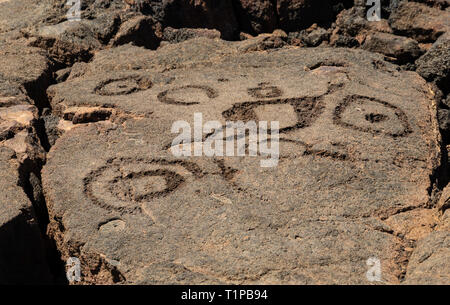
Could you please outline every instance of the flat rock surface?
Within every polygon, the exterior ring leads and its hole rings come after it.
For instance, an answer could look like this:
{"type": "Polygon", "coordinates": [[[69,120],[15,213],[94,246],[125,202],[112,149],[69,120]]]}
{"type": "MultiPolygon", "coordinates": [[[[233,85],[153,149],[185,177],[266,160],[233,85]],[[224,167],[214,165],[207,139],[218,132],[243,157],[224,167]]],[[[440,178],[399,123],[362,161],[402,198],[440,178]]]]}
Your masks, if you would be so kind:
{"type": "Polygon", "coordinates": [[[448,265],[448,259],[450,255],[450,232],[448,230],[433,232],[420,241],[418,245],[410,259],[405,284],[426,285],[435,285],[447,283],[448,285],[449,279],[450,269],[448,265]]]}
{"type": "Polygon", "coordinates": [[[43,22],[51,16],[54,15],[54,1],[50,0],[43,0],[39,1],[29,0],[0,0],[0,40],[7,38],[15,38],[20,36],[20,31],[26,28],[43,22]]]}
{"type": "Polygon", "coordinates": [[[393,234],[385,219],[403,211],[428,206],[430,178],[439,158],[438,135],[433,94],[426,82],[414,72],[399,72],[394,65],[384,62],[381,56],[358,50],[321,48],[307,49],[288,48],[267,52],[244,52],[244,44],[205,39],[192,39],[177,45],[168,45],[155,51],[129,46],[99,52],[82,72],[67,81],[50,87],[48,92],[54,113],[74,125],[52,147],[42,174],[44,189],[51,220],[50,233],[56,240],[64,258],[75,256],[81,259],[83,279],[86,283],[212,283],[279,284],[368,283],[366,260],[372,257],[380,259],[384,283],[396,283],[401,278],[408,255],[403,239],[393,234]],[[171,133],[172,123],[183,119],[193,125],[194,113],[203,113],[203,121],[280,121],[280,159],[276,167],[263,168],[259,162],[267,158],[260,154],[254,157],[174,157],[169,147],[176,134],[171,133]]]}
{"type": "Polygon", "coordinates": [[[0,45],[0,107],[5,107],[13,105],[31,103],[30,97],[36,100],[36,103],[39,104],[43,98],[40,88],[48,86],[50,70],[50,61],[43,50],[36,48],[27,46],[24,40],[18,40],[10,43],[0,45]]]}

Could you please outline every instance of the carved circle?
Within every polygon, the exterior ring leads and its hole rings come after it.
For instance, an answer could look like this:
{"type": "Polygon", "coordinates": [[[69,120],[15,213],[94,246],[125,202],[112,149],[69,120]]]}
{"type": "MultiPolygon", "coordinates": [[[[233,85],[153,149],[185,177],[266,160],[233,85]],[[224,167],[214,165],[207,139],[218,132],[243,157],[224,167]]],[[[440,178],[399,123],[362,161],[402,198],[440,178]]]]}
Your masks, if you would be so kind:
{"type": "Polygon", "coordinates": [[[84,192],[91,202],[107,210],[111,210],[126,213],[142,212],[141,203],[148,202],[156,198],[164,197],[173,192],[185,182],[185,177],[171,169],[166,167],[180,165],[197,177],[201,176],[202,172],[196,164],[189,162],[177,160],[150,159],[117,158],[108,160],[106,164],[90,172],[84,179],[84,192]],[[142,169],[147,165],[154,168],[142,169]]]}
{"type": "Polygon", "coordinates": [[[185,86],[179,87],[166,90],[160,93],[159,93],[157,97],[160,102],[168,104],[177,105],[192,105],[199,104],[199,102],[189,102],[178,100],[174,98],[170,97],[170,94],[176,92],[182,91],[188,89],[197,89],[203,91],[209,99],[217,98],[218,94],[216,90],[208,86],[200,85],[187,85],[185,86]]]}
{"type": "Polygon", "coordinates": [[[398,107],[387,102],[375,98],[357,95],[352,95],[344,98],[344,100],[336,106],[333,116],[333,122],[337,125],[346,128],[369,133],[376,134],[383,134],[392,137],[402,137],[407,135],[412,132],[409,123],[408,118],[404,111],[398,107]],[[363,115],[359,122],[350,122],[343,118],[343,114],[354,107],[364,108],[365,105],[370,107],[369,103],[376,105],[381,109],[373,110],[363,110],[363,115]],[[387,127],[395,128],[399,131],[386,131],[387,128],[379,128],[380,124],[390,124],[384,126],[387,127]]]}
{"type": "Polygon", "coordinates": [[[104,81],[99,84],[94,90],[96,94],[104,96],[109,96],[128,95],[137,92],[141,91],[146,90],[152,87],[152,82],[148,78],[141,76],[127,76],[125,77],[115,78],[104,81]]]}

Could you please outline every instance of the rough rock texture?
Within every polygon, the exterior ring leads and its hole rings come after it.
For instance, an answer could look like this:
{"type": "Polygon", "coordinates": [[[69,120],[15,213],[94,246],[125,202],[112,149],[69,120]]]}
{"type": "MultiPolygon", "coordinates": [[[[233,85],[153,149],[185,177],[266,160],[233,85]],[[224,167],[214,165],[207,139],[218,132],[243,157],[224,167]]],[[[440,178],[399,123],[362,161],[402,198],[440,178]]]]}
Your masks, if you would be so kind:
{"type": "Polygon", "coordinates": [[[234,0],[233,3],[236,9],[239,23],[242,30],[248,33],[256,33],[271,32],[276,29],[278,22],[277,14],[276,1],[268,0],[234,0]]]}
{"type": "Polygon", "coordinates": [[[350,1],[339,1],[335,0],[331,1],[325,0],[277,0],[277,12],[279,20],[279,27],[284,30],[289,31],[294,31],[297,29],[306,28],[315,23],[326,23],[333,19],[333,17],[339,9],[344,7],[343,4],[350,1]]]}
{"type": "MultiPolygon", "coordinates": [[[[67,22],[67,0],[0,0],[0,283],[66,283],[64,268],[66,258],[76,256],[82,263],[82,283],[199,284],[236,283],[354,284],[367,283],[368,258],[380,259],[383,283],[450,284],[448,235],[450,231],[449,186],[450,116],[449,40],[450,0],[382,0],[382,21],[368,22],[366,0],[132,0],[82,0],[80,22],[67,22]],[[194,113],[203,113],[203,121],[218,120],[217,130],[224,129],[226,121],[280,121],[280,157],[276,167],[260,167],[269,156],[249,143],[244,151],[257,156],[235,157],[174,157],[171,149],[200,147],[185,135],[186,146],[170,144],[177,135],[170,130],[176,119],[193,123],[194,113]]],[[[211,140],[215,134],[205,129],[202,139],[211,140]]],[[[233,147],[231,136],[223,139],[233,147]]],[[[269,142],[259,138],[260,146],[269,142]]]]}
{"type": "Polygon", "coordinates": [[[416,62],[417,68],[417,72],[423,77],[429,81],[433,81],[443,88],[447,93],[450,92],[450,31],[448,33],[440,37],[427,52],[416,62]]]}
{"type": "Polygon", "coordinates": [[[393,57],[399,64],[411,61],[417,58],[421,55],[421,50],[419,46],[418,42],[412,39],[394,35],[387,33],[375,32],[374,34],[370,34],[365,38],[365,42],[362,46],[363,49],[373,52],[381,53],[390,57],[393,57]]]}
{"type": "Polygon", "coordinates": [[[433,8],[423,4],[414,2],[403,1],[390,17],[389,20],[391,27],[398,33],[412,37],[419,41],[434,41],[441,35],[450,29],[450,10],[441,10],[437,8],[433,8]]]}
{"type": "Polygon", "coordinates": [[[433,232],[420,242],[411,257],[408,266],[405,283],[408,284],[432,285],[439,284],[448,284],[450,280],[450,267],[448,263],[448,259],[450,255],[450,232],[448,231],[443,231],[433,232]]]}
{"type": "Polygon", "coordinates": [[[22,0],[6,1],[0,1],[0,43],[3,39],[10,38],[15,38],[20,37],[20,32],[26,28],[30,27],[37,24],[41,24],[57,16],[64,16],[63,11],[54,10],[53,1],[49,0],[36,1],[32,0],[22,0]]]}
{"type": "Polygon", "coordinates": [[[450,186],[447,186],[443,191],[440,199],[437,206],[440,211],[445,212],[450,206],[450,186]]]}
{"type": "Polygon", "coordinates": [[[43,50],[37,48],[27,47],[24,42],[20,41],[14,41],[16,42],[0,45],[0,99],[2,106],[29,102],[29,97],[33,98],[38,105],[44,103],[46,98],[44,93],[40,88],[46,88],[50,82],[50,71],[51,65],[50,61],[43,50]]]}
{"type": "Polygon", "coordinates": [[[45,260],[41,237],[38,225],[36,221],[34,210],[30,201],[20,185],[22,182],[19,176],[19,162],[16,160],[14,151],[8,148],[0,147],[0,171],[1,175],[0,186],[0,284],[12,284],[49,283],[51,279],[48,267],[45,260]]]}
{"type": "Polygon", "coordinates": [[[190,39],[200,37],[206,37],[212,39],[220,38],[220,32],[216,30],[210,29],[195,29],[187,28],[175,29],[170,27],[164,28],[162,39],[165,41],[172,43],[178,43],[190,39]]]}
{"type": "Polygon", "coordinates": [[[131,42],[138,46],[143,46],[150,49],[156,49],[159,44],[161,32],[160,24],[156,22],[153,18],[144,16],[137,16],[125,22],[121,25],[118,31],[112,41],[112,45],[115,46],[125,44],[131,42]]]}
{"type": "MultiPolygon", "coordinates": [[[[234,43],[200,38],[160,48],[157,52],[131,46],[125,46],[97,53],[83,75],[50,87],[48,91],[54,113],[63,119],[73,119],[73,106],[92,113],[102,108],[111,113],[108,121],[88,124],[76,124],[61,137],[52,148],[43,171],[43,183],[51,220],[50,231],[64,257],[77,256],[82,260],[83,280],[87,283],[307,283],[366,283],[366,259],[377,256],[382,262],[383,282],[396,283],[402,277],[410,251],[404,238],[396,235],[384,219],[411,209],[429,207],[429,178],[439,159],[438,134],[432,90],[415,72],[401,72],[378,56],[364,51],[324,48],[314,49],[289,48],[260,52],[241,52],[244,42],[234,43]],[[280,160],[277,167],[263,169],[259,163],[267,157],[174,157],[169,150],[175,135],[170,132],[174,120],[185,120],[191,124],[195,112],[203,112],[203,121],[276,120],[280,122],[280,160]]],[[[411,221],[423,216],[419,213],[408,216],[411,221]]]]}
{"type": "Polygon", "coordinates": [[[235,15],[232,3],[230,0],[168,0],[163,2],[164,18],[163,24],[166,26],[170,26],[175,28],[192,27],[199,27],[219,30],[222,34],[222,38],[227,39],[232,39],[236,37],[238,33],[238,22],[235,15]]]}

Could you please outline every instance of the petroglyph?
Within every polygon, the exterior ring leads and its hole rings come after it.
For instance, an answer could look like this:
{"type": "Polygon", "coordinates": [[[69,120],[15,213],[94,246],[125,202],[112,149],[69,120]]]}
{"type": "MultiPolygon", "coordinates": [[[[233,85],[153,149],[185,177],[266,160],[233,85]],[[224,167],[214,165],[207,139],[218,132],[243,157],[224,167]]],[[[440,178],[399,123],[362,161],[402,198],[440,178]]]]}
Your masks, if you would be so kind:
{"type": "Polygon", "coordinates": [[[281,133],[296,129],[308,127],[312,125],[314,121],[322,112],[324,107],[320,98],[290,98],[251,102],[245,102],[233,105],[233,107],[223,112],[222,114],[225,119],[229,121],[242,121],[246,122],[251,121],[280,121],[289,126],[281,127],[279,131],[281,133]],[[272,119],[270,120],[264,116],[268,114],[272,119]],[[279,118],[275,119],[277,114],[281,114],[279,118]],[[270,106],[275,106],[280,106],[278,109],[270,106]],[[278,110],[282,109],[280,113],[273,110],[278,110]],[[293,118],[292,111],[296,118],[293,118]],[[285,116],[289,119],[284,120],[285,116]],[[291,107],[282,107],[286,105],[291,107]]]}
{"type": "Polygon", "coordinates": [[[270,86],[270,83],[264,82],[263,83],[259,83],[258,87],[253,88],[249,88],[248,91],[249,95],[256,98],[270,98],[281,97],[283,94],[283,92],[279,87],[275,86],[270,86]]]}
{"type": "Polygon", "coordinates": [[[126,77],[109,79],[100,83],[94,90],[95,93],[101,95],[105,96],[124,95],[128,95],[132,93],[151,88],[152,82],[148,79],[144,77],[136,76],[130,76],[126,77]]]}
{"type": "Polygon", "coordinates": [[[345,97],[343,101],[335,108],[333,119],[334,123],[343,127],[365,132],[376,134],[381,133],[393,137],[398,137],[405,136],[412,132],[406,115],[402,109],[389,103],[374,98],[356,95],[345,97]]]}
{"type": "MultiPolygon", "coordinates": [[[[390,69],[392,65],[382,61],[382,57],[358,50],[318,48],[297,48],[239,54],[239,43],[224,43],[215,40],[193,39],[180,44],[161,47],[155,52],[129,46],[96,54],[84,75],[50,87],[48,91],[53,109],[86,106],[113,108],[118,114],[107,122],[84,124],[65,133],[52,148],[42,174],[51,219],[60,219],[65,228],[62,248],[70,255],[66,244],[85,244],[86,253],[101,253],[120,262],[117,268],[130,283],[244,283],[248,284],[313,283],[366,283],[366,258],[375,256],[381,259],[383,279],[395,283],[403,271],[397,259],[403,255],[403,245],[398,237],[385,231],[386,224],[380,221],[401,210],[412,210],[429,204],[429,180],[439,156],[431,94],[424,80],[411,72],[385,73],[371,64],[377,59],[390,69]],[[261,168],[260,161],[268,158],[262,153],[232,157],[187,156],[175,157],[168,148],[177,134],[170,131],[175,121],[184,121],[192,127],[195,113],[202,113],[203,122],[218,121],[218,129],[223,129],[227,122],[280,121],[279,162],[275,168],[261,168]],[[125,95],[101,95],[93,92],[106,72],[117,80],[130,75],[144,77],[152,83],[151,87],[125,95]],[[146,67],[137,72],[127,67],[146,67]],[[156,79],[171,79],[170,84],[156,79]]],[[[136,87],[136,81],[127,79],[103,85],[104,92],[123,94],[136,87]]],[[[213,135],[217,130],[204,131],[200,139],[213,135]]],[[[270,145],[270,138],[261,140],[270,145]]]]}
{"type": "Polygon", "coordinates": [[[183,97],[181,99],[177,99],[169,96],[172,94],[178,93],[179,95],[183,96],[183,94],[190,90],[198,90],[204,92],[209,99],[217,98],[218,94],[213,88],[207,86],[197,85],[188,85],[183,87],[169,89],[165,91],[158,94],[158,100],[163,103],[169,104],[180,105],[195,105],[200,103],[197,101],[185,101],[181,100],[183,97]]]}
{"type": "Polygon", "coordinates": [[[139,202],[148,202],[155,198],[162,197],[176,190],[180,185],[186,181],[183,175],[178,173],[180,166],[184,175],[197,176],[201,175],[200,169],[193,163],[178,161],[159,160],[131,159],[121,158],[107,161],[106,165],[92,171],[84,180],[85,187],[84,192],[89,199],[95,204],[108,210],[113,210],[126,213],[142,212],[139,202]]]}

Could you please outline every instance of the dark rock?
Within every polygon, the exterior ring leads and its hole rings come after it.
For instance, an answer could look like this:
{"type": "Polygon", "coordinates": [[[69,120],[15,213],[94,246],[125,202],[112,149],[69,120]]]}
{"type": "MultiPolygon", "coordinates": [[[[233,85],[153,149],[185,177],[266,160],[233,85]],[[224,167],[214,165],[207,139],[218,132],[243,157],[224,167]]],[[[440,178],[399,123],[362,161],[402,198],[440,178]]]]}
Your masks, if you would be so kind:
{"type": "Polygon", "coordinates": [[[71,67],[69,67],[67,68],[61,69],[55,72],[55,81],[58,83],[66,81],[69,76],[71,72],[71,67]]]}
{"type": "Polygon", "coordinates": [[[49,113],[50,114],[47,114],[42,116],[42,120],[44,121],[44,126],[47,139],[48,142],[50,146],[53,146],[58,138],[64,133],[58,128],[58,123],[59,125],[60,118],[49,113]]]}
{"type": "Polygon", "coordinates": [[[102,46],[101,42],[97,40],[95,33],[92,31],[87,22],[76,22],[66,21],[56,25],[45,26],[30,33],[35,39],[30,45],[35,47],[39,47],[48,50],[51,57],[56,60],[59,65],[69,66],[78,61],[87,61],[92,57],[93,51],[101,48],[102,46]]]}
{"type": "Polygon", "coordinates": [[[450,34],[446,34],[436,41],[430,49],[421,57],[416,61],[417,68],[417,72],[423,77],[430,82],[434,82],[446,93],[450,93],[450,34]]]}
{"type": "Polygon", "coordinates": [[[24,191],[20,186],[19,167],[19,163],[14,158],[15,154],[13,150],[0,146],[0,171],[2,175],[0,182],[0,225],[0,284],[43,284],[50,283],[51,277],[48,266],[45,260],[45,254],[43,246],[43,241],[41,237],[33,206],[24,191]]]}
{"type": "Polygon", "coordinates": [[[119,30],[111,42],[112,46],[116,46],[128,43],[132,43],[138,46],[143,46],[150,49],[156,49],[159,45],[162,33],[161,32],[161,25],[155,21],[152,17],[141,16],[137,16],[133,18],[121,24],[121,25],[119,30]]]}
{"type": "Polygon", "coordinates": [[[321,0],[279,0],[277,3],[277,10],[279,22],[278,26],[285,31],[296,31],[307,28],[315,23],[320,24],[330,24],[335,17],[338,11],[339,4],[342,4],[341,7],[348,7],[351,1],[339,1],[333,0],[334,1],[321,0]]]}
{"type": "Polygon", "coordinates": [[[381,53],[387,56],[391,57],[396,58],[397,63],[402,64],[408,62],[413,61],[421,55],[421,50],[418,44],[418,42],[412,39],[385,33],[376,32],[372,34],[368,34],[362,47],[364,49],[373,52],[381,53]]]}
{"type": "Polygon", "coordinates": [[[330,31],[317,26],[316,23],[308,29],[297,32],[289,32],[288,37],[289,44],[295,45],[299,45],[313,47],[319,46],[323,42],[329,40],[330,36],[330,31]]]}
{"type": "Polygon", "coordinates": [[[345,35],[333,34],[330,38],[330,43],[332,46],[339,47],[347,47],[349,48],[358,47],[360,44],[358,40],[350,36],[345,35]]]}
{"type": "Polygon", "coordinates": [[[439,109],[438,112],[438,120],[440,129],[448,135],[450,135],[450,110],[448,109],[439,109]]]}
{"type": "Polygon", "coordinates": [[[220,32],[216,30],[210,29],[192,29],[188,28],[176,29],[170,27],[166,27],[163,32],[163,40],[172,43],[177,43],[188,40],[193,38],[204,37],[212,39],[216,39],[220,38],[220,32]]]}
{"type": "MultiPolygon", "coordinates": [[[[117,31],[121,20],[117,12],[101,13],[93,19],[83,19],[80,21],[65,21],[57,24],[38,27],[28,31],[27,35],[31,36],[35,39],[30,45],[42,48],[47,50],[54,60],[58,63],[65,66],[69,66],[78,61],[86,61],[90,59],[94,51],[103,48],[117,31]]],[[[126,33],[122,32],[123,40],[127,40],[127,34],[132,37],[132,28],[126,33]]],[[[137,30],[142,30],[142,27],[136,26],[137,30]]],[[[147,35],[151,37],[152,33],[150,30],[147,35]]],[[[126,23],[125,27],[131,23],[126,23]]]]}
{"type": "Polygon", "coordinates": [[[436,40],[441,35],[450,30],[450,10],[441,10],[437,8],[432,8],[420,3],[406,1],[401,3],[399,7],[391,15],[389,19],[390,24],[396,33],[413,38],[420,42],[431,42],[436,40]]]}
{"type": "Polygon", "coordinates": [[[163,25],[178,28],[183,28],[187,27],[196,28],[201,28],[216,29],[220,31],[223,39],[233,39],[237,38],[239,31],[239,27],[237,19],[235,15],[232,3],[230,0],[168,0],[163,2],[164,6],[164,16],[163,25]]]}
{"type": "Polygon", "coordinates": [[[275,3],[277,2],[270,0],[233,0],[234,7],[236,8],[237,12],[238,19],[241,31],[253,34],[270,33],[277,28],[277,9],[275,3]]]}

